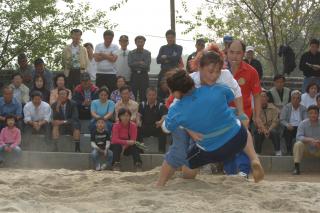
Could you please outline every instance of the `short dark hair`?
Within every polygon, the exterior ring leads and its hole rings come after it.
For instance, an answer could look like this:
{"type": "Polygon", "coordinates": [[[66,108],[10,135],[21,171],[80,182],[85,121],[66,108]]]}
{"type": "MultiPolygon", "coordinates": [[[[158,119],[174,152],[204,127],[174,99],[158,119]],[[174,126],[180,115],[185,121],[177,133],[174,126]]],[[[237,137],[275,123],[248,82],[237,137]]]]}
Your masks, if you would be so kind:
{"type": "Polygon", "coordinates": [[[144,40],[145,43],[146,39],[144,36],[140,35],[135,37],[135,42],[137,42],[137,40],[144,40]]]}
{"type": "Polygon", "coordinates": [[[5,86],[2,88],[3,94],[5,90],[11,90],[9,91],[13,92],[13,88],[8,85],[6,86],[5,86]]]}
{"type": "Polygon", "coordinates": [[[100,117],[96,119],[96,123],[101,120],[101,122],[102,120],[104,124],[105,122],[103,117],[100,117]]]}
{"type": "Polygon", "coordinates": [[[120,75],[118,76],[117,77],[116,83],[119,79],[124,79],[122,80],[126,81],[126,78],[123,76],[120,75]]]}
{"type": "Polygon", "coordinates": [[[42,58],[37,58],[36,60],[35,58],[34,65],[44,64],[44,62],[42,58]]]}
{"type": "Polygon", "coordinates": [[[317,88],[318,93],[319,91],[319,85],[315,82],[313,81],[309,83],[306,88],[306,92],[309,93],[309,89],[314,86],[318,87],[317,88]]]}
{"type": "Polygon", "coordinates": [[[66,76],[62,73],[58,74],[54,77],[54,86],[57,87],[57,81],[59,78],[63,78],[66,84],[66,76]]]}
{"type": "Polygon", "coordinates": [[[130,115],[130,118],[132,114],[131,111],[127,108],[120,108],[118,112],[118,117],[119,121],[121,121],[120,118],[121,116],[127,113],[130,115]]]}
{"type": "Polygon", "coordinates": [[[82,36],[82,31],[79,29],[72,29],[70,33],[71,34],[76,33],[80,33],[82,36]]]}
{"type": "Polygon", "coordinates": [[[245,42],[239,39],[235,39],[237,40],[234,40],[231,42],[229,47],[235,42],[240,42],[240,43],[242,47],[243,52],[246,52],[246,44],[244,43],[245,42]]]}
{"type": "Polygon", "coordinates": [[[110,92],[108,88],[105,86],[101,87],[98,91],[98,95],[100,95],[100,93],[105,92],[109,95],[107,96],[110,96],[110,92]]]}
{"type": "Polygon", "coordinates": [[[126,35],[122,35],[119,37],[119,41],[123,39],[128,40],[129,40],[128,36],[126,35]]]}
{"type": "Polygon", "coordinates": [[[105,37],[106,36],[110,36],[114,37],[114,32],[111,30],[106,30],[105,32],[104,30],[103,36],[105,37]]]}
{"type": "Polygon", "coordinates": [[[205,39],[201,38],[197,39],[196,42],[197,46],[199,44],[205,44],[206,43],[205,39]]]}
{"type": "Polygon", "coordinates": [[[167,80],[167,84],[171,91],[172,92],[178,91],[183,93],[184,94],[185,94],[191,90],[195,85],[193,80],[192,79],[187,73],[186,71],[181,71],[174,74],[170,77],[167,80]]]}
{"type": "Polygon", "coordinates": [[[5,124],[7,124],[7,121],[10,119],[14,119],[12,120],[16,121],[16,117],[12,114],[8,114],[10,115],[5,116],[5,124]]]}
{"type": "Polygon", "coordinates": [[[308,107],[307,112],[312,111],[310,110],[314,110],[318,113],[319,113],[319,109],[318,106],[314,105],[312,105],[308,107]]]}
{"type": "Polygon", "coordinates": [[[278,74],[274,76],[273,81],[280,80],[278,79],[283,79],[285,81],[286,80],[284,75],[280,74],[278,74]]]}
{"type": "Polygon", "coordinates": [[[207,66],[207,65],[212,64],[219,64],[222,69],[224,62],[224,60],[221,55],[213,51],[208,51],[210,52],[205,52],[202,57],[201,56],[199,63],[201,68],[202,67],[207,66]]]}
{"type": "Polygon", "coordinates": [[[131,87],[127,85],[125,85],[120,88],[120,93],[121,93],[126,90],[130,90],[128,91],[131,92],[131,87]]]}
{"type": "Polygon", "coordinates": [[[165,36],[167,37],[169,35],[174,35],[172,36],[176,37],[176,32],[175,31],[170,29],[171,30],[166,31],[165,36]]]}
{"type": "Polygon", "coordinates": [[[89,42],[87,43],[86,43],[82,46],[86,47],[90,46],[93,50],[94,49],[93,44],[89,42]]]}
{"type": "Polygon", "coordinates": [[[148,89],[147,87],[146,94],[151,91],[156,93],[157,95],[157,89],[154,87],[149,87],[148,89]]]}
{"type": "Polygon", "coordinates": [[[15,78],[13,77],[20,76],[22,78],[23,78],[22,74],[18,72],[16,72],[12,74],[11,79],[12,80],[15,78]]]}
{"type": "Polygon", "coordinates": [[[27,57],[25,53],[20,53],[18,56],[18,61],[20,61],[24,59],[27,59],[27,57]]]}
{"type": "Polygon", "coordinates": [[[320,41],[317,39],[314,38],[310,39],[309,45],[315,44],[319,46],[320,45],[320,41]]]}
{"type": "Polygon", "coordinates": [[[58,95],[60,91],[66,91],[68,97],[69,95],[69,90],[65,88],[59,88],[58,91],[58,95]]]}
{"type": "Polygon", "coordinates": [[[41,92],[36,90],[32,92],[30,96],[31,96],[31,100],[33,100],[34,97],[38,97],[42,98],[43,96],[41,92]]]}

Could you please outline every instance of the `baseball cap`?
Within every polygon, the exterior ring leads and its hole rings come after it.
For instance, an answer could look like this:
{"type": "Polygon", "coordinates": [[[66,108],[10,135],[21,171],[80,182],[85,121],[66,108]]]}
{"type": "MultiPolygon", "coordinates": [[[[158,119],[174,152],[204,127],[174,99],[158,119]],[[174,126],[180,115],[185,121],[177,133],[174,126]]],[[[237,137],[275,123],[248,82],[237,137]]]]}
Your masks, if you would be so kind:
{"type": "Polygon", "coordinates": [[[233,41],[233,37],[229,35],[225,35],[223,39],[223,42],[228,43],[233,41]]]}
{"type": "Polygon", "coordinates": [[[247,46],[246,48],[246,52],[250,51],[254,51],[254,47],[252,46],[247,46]]]}

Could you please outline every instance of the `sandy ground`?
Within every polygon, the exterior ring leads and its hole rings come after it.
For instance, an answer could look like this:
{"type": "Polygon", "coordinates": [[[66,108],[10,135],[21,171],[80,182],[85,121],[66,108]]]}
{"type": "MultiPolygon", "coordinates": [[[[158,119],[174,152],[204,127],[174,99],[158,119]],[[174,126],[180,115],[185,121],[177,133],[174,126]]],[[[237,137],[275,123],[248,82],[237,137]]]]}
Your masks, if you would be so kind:
{"type": "Polygon", "coordinates": [[[218,175],[199,175],[196,180],[184,180],[177,175],[169,183],[167,187],[159,189],[153,187],[159,173],[159,167],[151,171],[138,173],[103,172],[85,171],[53,170],[0,169],[0,212],[61,212],[65,213],[82,212],[137,212],[141,213],[160,212],[168,213],[175,212],[187,213],[218,212],[253,212],[257,213],[270,212],[320,212],[320,174],[306,174],[299,177],[294,177],[288,174],[269,174],[263,182],[256,184],[239,177],[229,177],[218,175]]]}

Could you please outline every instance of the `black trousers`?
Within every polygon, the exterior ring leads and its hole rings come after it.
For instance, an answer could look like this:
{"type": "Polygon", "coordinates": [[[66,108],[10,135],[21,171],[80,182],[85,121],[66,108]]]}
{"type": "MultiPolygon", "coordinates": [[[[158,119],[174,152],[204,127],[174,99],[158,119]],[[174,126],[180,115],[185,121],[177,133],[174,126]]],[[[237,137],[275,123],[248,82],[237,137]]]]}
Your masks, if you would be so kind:
{"type": "Polygon", "coordinates": [[[69,88],[72,92],[74,88],[79,84],[80,84],[80,76],[81,74],[80,69],[71,69],[69,75],[67,79],[67,84],[68,90],[69,88]]]}
{"type": "MultiPolygon", "coordinates": [[[[255,149],[256,151],[259,155],[262,151],[262,145],[264,141],[265,137],[265,135],[261,133],[261,134],[256,130],[254,131],[254,135],[255,149]]],[[[280,149],[280,133],[276,130],[271,130],[269,138],[270,138],[274,146],[274,150],[277,151],[281,150],[280,149]]]]}
{"type": "Polygon", "coordinates": [[[138,95],[140,101],[145,101],[146,99],[146,91],[149,86],[149,77],[147,72],[138,73],[134,72],[133,72],[131,76],[131,85],[132,91],[137,101],[138,99],[138,95]]]}
{"type": "Polygon", "coordinates": [[[116,80],[117,82],[116,74],[105,74],[97,73],[96,76],[96,83],[97,87],[102,88],[100,87],[105,86],[109,89],[110,93],[110,95],[112,91],[116,90],[116,80]]]}
{"type": "Polygon", "coordinates": [[[293,152],[293,142],[296,137],[297,131],[297,127],[294,127],[293,130],[288,130],[286,126],[284,129],[283,136],[285,140],[287,149],[287,153],[290,154],[294,153],[293,152]]]}
{"type": "MultiPolygon", "coordinates": [[[[138,148],[135,145],[127,147],[124,151],[124,155],[127,156],[132,155],[133,160],[134,164],[139,163],[137,162],[142,163],[140,156],[140,153],[138,148]]],[[[118,162],[120,162],[120,159],[123,148],[121,144],[111,144],[110,147],[113,153],[113,163],[118,162]]]]}

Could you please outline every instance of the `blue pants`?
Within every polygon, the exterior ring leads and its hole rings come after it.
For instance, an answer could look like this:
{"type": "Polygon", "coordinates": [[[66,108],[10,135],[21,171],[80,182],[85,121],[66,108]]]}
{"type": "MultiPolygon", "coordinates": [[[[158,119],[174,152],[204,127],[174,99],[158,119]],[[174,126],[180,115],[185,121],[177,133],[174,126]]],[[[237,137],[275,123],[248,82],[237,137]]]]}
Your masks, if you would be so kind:
{"type": "Polygon", "coordinates": [[[302,89],[302,93],[307,92],[305,91],[308,85],[312,82],[318,83],[317,84],[319,87],[320,83],[320,77],[305,77],[303,83],[302,89]]]}
{"type": "Polygon", "coordinates": [[[224,164],[224,171],[225,171],[227,175],[233,175],[239,173],[237,172],[242,172],[249,175],[251,167],[250,164],[250,160],[246,154],[243,151],[239,153],[231,160],[225,161],[224,164]]]}
{"type": "Polygon", "coordinates": [[[95,166],[97,166],[99,164],[105,164],[109,166],[112,166],[113,157],[113,153],[112,151],[108,149],[107,156],[105,156],[101,153],[99,152],[95,149],[93,149],[92,153],[91,151],[91,156],[95,166]]]}
{"type": "MultiPolygon", "coordinates": [[[[22,152],[20,147],[19,146],[15,146],[17,147],[13,148],[10,154],[14,155],[13,156],[13,161],[15,162],[20,158],[21,154],[21,152],[22,152]]],[[[0,161],[3,161],[4,159],[4,154],[6,153],[4,149],[5,149],[5,147],[9,146],[7,145],[4,145],[0,146],[0,161]]]]}

